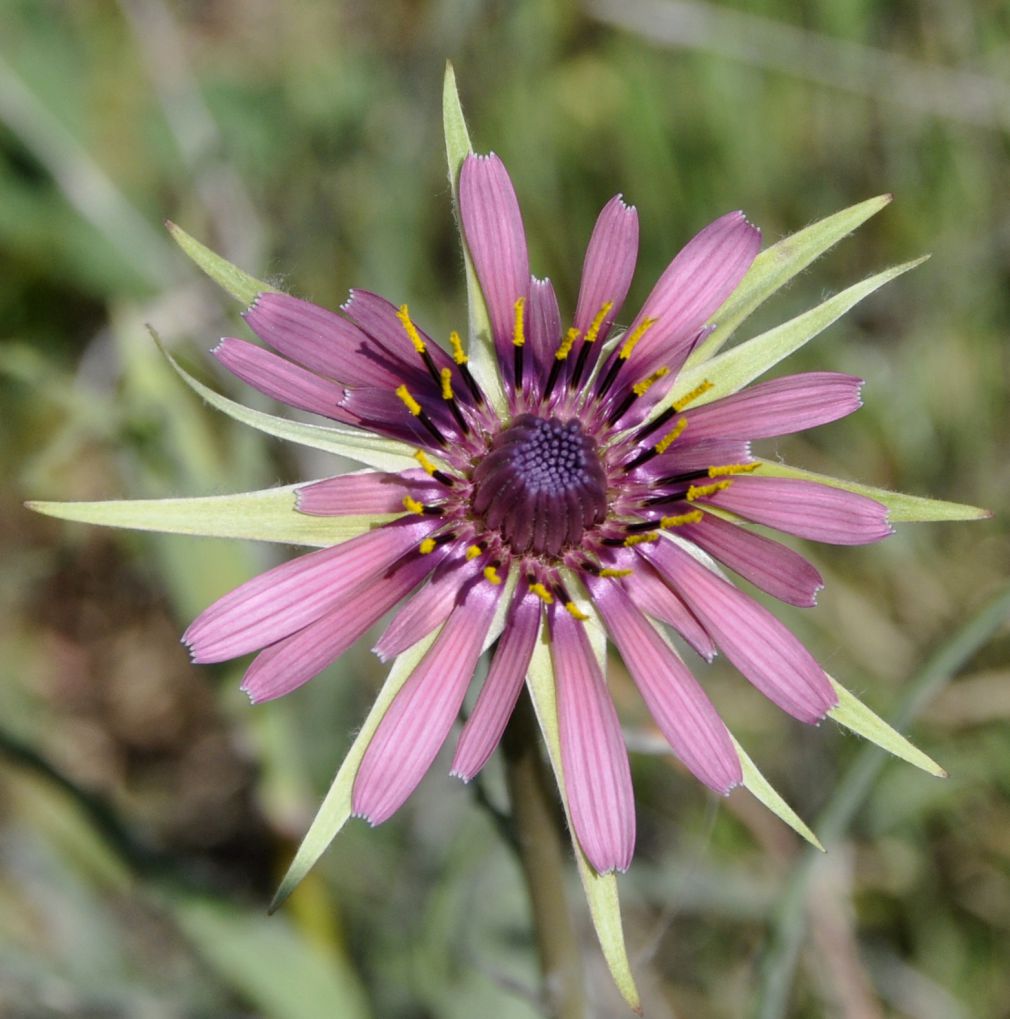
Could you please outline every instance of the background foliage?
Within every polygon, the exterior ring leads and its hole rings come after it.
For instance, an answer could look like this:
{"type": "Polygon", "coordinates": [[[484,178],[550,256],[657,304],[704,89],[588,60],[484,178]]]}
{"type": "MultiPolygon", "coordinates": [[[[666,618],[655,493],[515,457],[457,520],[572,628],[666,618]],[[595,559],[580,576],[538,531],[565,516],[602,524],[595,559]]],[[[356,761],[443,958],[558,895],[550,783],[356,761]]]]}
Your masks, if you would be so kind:
{"type": "MultiPolygon", "coordinates": [[[[353,284],[402,300],[439,336],[462,321],[465,303],[444,175],[439,98],[444,59],[453,58],[476,145],[504,156],[522,199],[535,270],[551,275],[569,312],[595,211],[618,189],[641,210],[644,244],[632,305],[691,233],[725,210],[742,207],[771,240],[875,193],[893,190],[898,200],[763,309],[747,335],[886,265],[932,251],[931,261],[878,294],[796,358],[790,368],[827,367],[866,376],[865,407],[855,417],[770,450],[813,469],[998,510],[986,524],[907,526],[880,547],[815,552],[828,583],[817,610],[781,612],[838,677],[887,717],[943,642],[950,652],[910,733],[953,777],[941,783],[892,761],[844,803],[873,757],[831,725],[810,732],[773,711],[722,664],[702,674],[745,748],[808,819],[828,810],[828,856],[807,867],[798,840],[742,794],[717,803],[661,754],[626,675],[615,668],[614,691],[634,742],[641,849],[622,885],[630,947],[649,1016],[1002,1017],[1010,997],[1010,734],[1005,610],[962,632],[1002,587],[1006,570],[1010,193],[1007,189],[1010,23],[1006,5],[875,0],[745,5],[603,0],[579,4],[461,0],[273,4],[267,0],[0,0],[0,449],[6,481],[0,500],[0,1012],[16,1017],[535,1016],[536,969],[518,868],[484,808],[439,765],[398,818],[376,831],[352,824],[278,917],[263,910],[381,675],[365,643],[289,700],[251,709],[237,690],[241,667],[192,668],[176,638],[193,613],[277,557],[276,549],[67,526],[22,511],[22,499],[214,494],[334,474],[332,459],[280,446],[203,408],[158,357],[143,326],[150,321],[194,371],[234,395],[240,388],[214,372],[206,352],[220,334],[246,335],[230,301],[199,278],[159,225],[169,217],[249,270],[332,307],[353,284]]],[[[601,1016],[621,1012],[586,923],[586,958],[601,1016]]],[[[500,804],[501,776],[492,764],[482,791],[500,804]]]]}

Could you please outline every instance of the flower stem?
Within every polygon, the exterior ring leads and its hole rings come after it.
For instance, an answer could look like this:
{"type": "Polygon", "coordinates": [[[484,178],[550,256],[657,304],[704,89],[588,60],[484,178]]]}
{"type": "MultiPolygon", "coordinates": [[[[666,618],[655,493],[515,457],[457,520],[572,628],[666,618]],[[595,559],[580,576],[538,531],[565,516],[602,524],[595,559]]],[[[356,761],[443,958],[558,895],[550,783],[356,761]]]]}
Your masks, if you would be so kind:
{"type": "Polygon", "coordinates": [[[562,841],[560,819],[553,784],[542,754],[538,727],[528,693],[524,690],[507,726],[502,742],[508,790],[517,838],[517,847],[529,896],[544,986],[544,1000],[547,1013],[553,1019],[584,1019],[586,1013],[580,947],[565,894],[566,854],[562,841]]]}

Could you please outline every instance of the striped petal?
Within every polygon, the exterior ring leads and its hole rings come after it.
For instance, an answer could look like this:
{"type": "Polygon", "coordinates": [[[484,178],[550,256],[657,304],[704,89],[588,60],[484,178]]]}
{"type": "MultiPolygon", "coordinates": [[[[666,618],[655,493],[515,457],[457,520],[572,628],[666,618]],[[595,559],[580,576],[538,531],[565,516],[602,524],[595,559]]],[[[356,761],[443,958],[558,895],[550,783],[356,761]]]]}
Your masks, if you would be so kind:
{"type": "Polygon", "coordinates": [[[441,501],[446,489],[426,475],[423,470],[395,474],[382,472],[367,472],[333,477],[301,486],[296,489],[296,509],[303,514],[323,516],[399,512],[404,510],[404,498],[408,496],[425,503],[441,501]]]}
{"type": "Polygon", "coordinates": [[[716,493],[708,501],[748,519],[783,532],[826,543],[842,545],[868,544],[881,540],[893,533],[886,506],[862,495],[808,481],[782,478],[738,477],[725,489],[716,493]]]}
{"type": "Polygon", "coordinates": [[[587,583],[611,637],[615,642],[653,717],[677,756],[699,780],[720,793],[726,794],[742,780],[741,765],[727,728],[693,675],[634,604],[620,582],[598,578],[587,578],[587,583]]]}
{"type": "Polygon", "coordinates": [[[562,336],[562,322],[556,294],[550,280],[531,277],[526,319],[527,350],[532,361],[534,385],[531,396],[538,398],[542,392],[562,336]]]}
{"type": "Polygon", "coordinates": [[[384,526],[336,546],[311,553],[278,566],[250,580],[212,604],[189,626],[182,639],[189,647],[194,661],[207,663],[227,660],[274,643],[315,621],[350,592],[390,566],[438,525],[438,520],[419,519],[384,526]]]}
{"type": "Polygon", "coordinates": [[[692,438],[737,438],[754,439],[791,434],[844,417],[861,407],[860,389],[864,381],[849,374],[829,372],[811,372],[776,379],[755,385],[725,398],[709,403],[687,412],[692,438]]]}
{"type": "Polygon", "coordinates": [[[512,342],[516,299],[527,298],[530,274],[527,248],[520,210],[510,178],[500,158],[493,153],[485,156],[469,155],[461,167],[459,190],[460,211],[464,232],[485,299],[500,363],[510,386],[513,372],[512,342]]]}
{"type": "Polygon", "coordinates": [[[468,782],[480,771],[498,744],[521,692],[540,628],[540,600],[534,595],[529,593],[524,584],[517,592],[510,608],[508,618],[478,699],[460,735],[451,769],[451,773],[468,782]]]}
{"type": "Polygon", "coordinates": [[[426,578],[440,561],[442,549],[427,556],[410,553],[390,571],[367,581],[367,596],[357,590],[350,592],[313,623],[289,637],[263,650],[255,659],[243,678],[242,688],[254,703],[274,699],[291,692],[316,676],[354,643],[369,627],[426,578]]]}
{"type": "Polygon", "coordinates": [[[573,828],[584,853],[597,872],[625,871],[630,863],[635,843],[635,816],[629,763],[618,719],[603,676],[586,634],[584,625],[555,603],[549,610],[552,660],[556,676],[558,716],[563,770],[573,828]]]}
{"type": "Polygon", "coordinates": [[[701,564],[689,554],[670,541],[660,541],[642,553],[648,557],[701,621],[730,661],[757,688],[785,711],[804,722],[817,723],[837,702],[837,696],[824,672],[805,648],[785,626],[754,600],[701,564]]]}
{"type": "Polygon", "coordinates": [[[365,753],[355,779],[352,798],[353,812],[375,825],[389,818],[414,790],[430,766],[445,740],[458,713],[482,650],[502,588],[482,582],[471,588],[463,602],[455,608],[433,645],[402,688],[384,717],[365,753]]]}

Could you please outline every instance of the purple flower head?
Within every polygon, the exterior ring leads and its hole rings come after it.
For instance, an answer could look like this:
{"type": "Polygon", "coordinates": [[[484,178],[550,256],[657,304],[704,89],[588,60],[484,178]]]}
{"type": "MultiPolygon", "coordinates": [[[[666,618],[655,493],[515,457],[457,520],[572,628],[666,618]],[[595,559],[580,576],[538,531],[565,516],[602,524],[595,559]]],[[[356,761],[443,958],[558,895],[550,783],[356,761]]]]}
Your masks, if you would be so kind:
{"type": "Polygon", "coordinates": [[[213,353],[232,372],[260,391],[291,405],[408,445],[418,467],[398,473],[368,471],[318,482],[298,489],[298,512],[322,516],[381,514],[396,517],[345,542],[279,566],[223,597],[195,620],[184,636],[196,662],[214,662],[258,650],[242,685],[254,702],[287,694],[320,672],[384,615],[400,604],[374,649],[385,660],[438,633],[396,695],[367,746],[353,781],[353,811],[375,824],[389,818],[415,789],[450,734],[496,619],[503,619],[487,677],[456,745],[451,771],[467,781],[479,771],[496,747],[523,686],[538,639],[547,642],[554,671],[562,763],[573,830],[591,865],[601,873],[629,866],[636,838],[629,762],[591,630],[601,621],[673,751],[702,782],[723,795],[743,780],[741,758],[726,726],[668,638],[671,630],[708,660],[719,649],[759,691],[802,722],[815,723],[839,703],[838,692],[817,662],[777,619],[725,577],[723,566],[790,605],[812,606],[822,577],[802,556],[744,523],[840,545],[875,542],[891,533],[885,505],[862,495],[805,479],[765,476],[750,440],[787,434],[840,418],[859,408],[860,379],[832,372],[806,373],[728,391],[716,373],[683,389],[682,371],[758,254],[761,234],[737,211],[701,230],[670,263],[637,314],[621,316],[637,256],[638,214],[617,195],[603,208],[588,244],[575,316],[565,322],[550,282],[531,277],[519,205],[503,163],[493,155],[466,157],[458,180],[462,227],[484,297],[498,372],[498,399],[479,382],[458,334],[443,349],[416,324],[407,307],[355,290],[338,315],[277,291],[260,293],[244,317],[270,350],[238,339],[223,339],[213,353]]]}

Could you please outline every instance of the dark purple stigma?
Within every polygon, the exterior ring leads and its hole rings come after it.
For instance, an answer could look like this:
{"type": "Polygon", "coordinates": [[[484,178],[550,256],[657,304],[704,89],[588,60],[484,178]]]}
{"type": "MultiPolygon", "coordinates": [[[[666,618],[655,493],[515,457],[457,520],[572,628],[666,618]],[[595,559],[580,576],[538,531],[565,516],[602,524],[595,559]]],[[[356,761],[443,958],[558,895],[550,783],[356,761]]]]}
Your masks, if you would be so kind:
{"type": "Polygon", "coordinates": [[[523,413],[495,438],[489,451],[474,471],[473,510],[490,530],[498,530],[514,552],[556,556],[566,547],[578,545],[586,529],[604,521],[607,509],[607,484],[594,439],[586,434],[578,421],[541,418],[523,413]]]}

